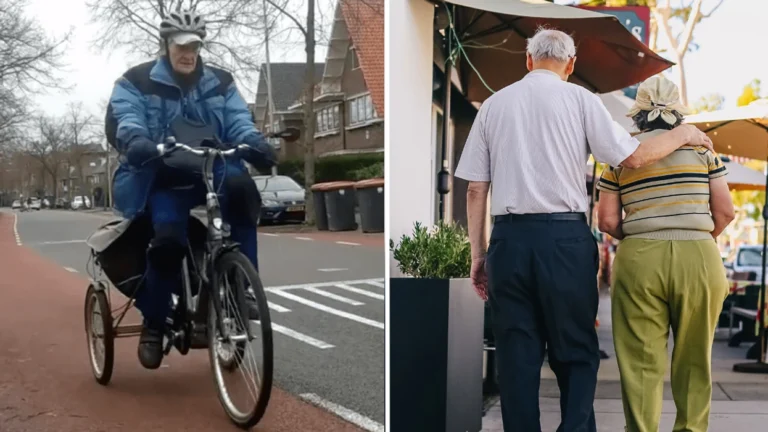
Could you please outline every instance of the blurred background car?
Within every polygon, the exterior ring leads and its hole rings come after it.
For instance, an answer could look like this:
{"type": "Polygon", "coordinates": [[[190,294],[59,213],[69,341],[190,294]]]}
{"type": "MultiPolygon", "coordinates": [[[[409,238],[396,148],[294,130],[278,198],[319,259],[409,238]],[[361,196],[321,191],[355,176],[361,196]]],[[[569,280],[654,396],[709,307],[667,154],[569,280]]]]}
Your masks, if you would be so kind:
{"type": "Polygon", "coordinates": [[[73,210],[87,209],[91,208],[91,203],[89,198],[85,196],[75,196],[72,201],[71,206],[73,210]]]}
{"type": "Polygon", "coordinates": [[[41,208],[41,200],[38,198],[33,198],[32,197],[31,202],[29,205],[29,210],[38,210],[38,212],[41,208]]]}
{"type": "Polygon", "coordinates": [[[20,200],[14,200],[12,203],[12,204],[11,208],[15,210],[16,209],[20,209],[22,206],[20,200]]]}
{"type": "Polygon", "coordinates": [[[254,176],[253,178],[260,193],[262,198],[261,223],[298,222],[303,222],[305,219],[305,189],[290,177],[279,175],[274,176],[254,176]]]}
{"type": "Polygon", "coordinates": [[[734,273],[741,274],[754,272],[755,276],[755,280],[759,280],[763,273],[762,257],[763,245],[757,245],[743,244],[732,250],[724,259],[724,265],[726,269],[726,274],[729,278],[733,277],[734,273]]]}

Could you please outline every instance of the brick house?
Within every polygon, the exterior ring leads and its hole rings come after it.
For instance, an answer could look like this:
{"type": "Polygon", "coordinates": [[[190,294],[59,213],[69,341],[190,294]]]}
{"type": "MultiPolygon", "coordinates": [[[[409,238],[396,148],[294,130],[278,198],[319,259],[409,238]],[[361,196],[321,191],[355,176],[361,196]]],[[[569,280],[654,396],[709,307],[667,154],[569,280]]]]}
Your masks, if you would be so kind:
{"type": "MultiPolygon", "coordinates": [[[[384,151],[384,0],[346,0],[338,2],[330,37],[331,41],[325,63],[320,65],[315,75],[322,78],[315,92],[314,107],[316,115],[315,152],[319,157],[339,154],[384,151]]],[[[303,64],[291,105],[279,113],[279,127],[299,127],[303,131],[303,104],[300,100],[303,83],[303,64]]],[[[301,159],[304,151],[299,143],[283,143],[280,156],[285,159],[301,159]]],[[[263,96],[257,95],[255,114],[262,125],[267,116],[265,88],[263,96]]],[[[277,75],[273,64],[272,76],[274,83],[273,90],[276,112],[282,108],[278,104],[277,75]]]]}
{"type": "MultiPolygon", "coordinates": [[[[304,88],[305,63],[271,63],[272,93],[275,111],[274,115],[275,125],[269,125],[269,110],[267,86],[266,64],[261,65],[255,103],[250,105],[257,129],[266,133],[275,130],[281,130],[288,127],[295,127],[300,130],[302,139],[288,145],[280,140],[272,141],[280,147],[279,156],[281,160],[301,158],[303,153],[302,144],[304,135],[303,114],[301,110],[289,110],[290,106],[300,99],[304,88]]],[[[324,63],[316,63],[315,75],[318,84],[322,76],[324,63]]]]}

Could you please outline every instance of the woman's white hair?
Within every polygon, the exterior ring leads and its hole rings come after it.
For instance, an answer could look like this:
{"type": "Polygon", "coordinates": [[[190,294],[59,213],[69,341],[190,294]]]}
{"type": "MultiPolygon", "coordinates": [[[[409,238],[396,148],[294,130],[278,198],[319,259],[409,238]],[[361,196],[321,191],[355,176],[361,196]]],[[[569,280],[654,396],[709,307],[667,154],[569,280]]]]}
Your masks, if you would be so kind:
{"type": "Polygon", "coordinates": [[[531,56],[534,61],[547,60],[556,60],[561,62],[565,62],[576,55],[576,50],[574,40],[567,34],[561,31],[543,28],[539,28],[534,36],[527,40],[527,53],[531,56]]]}

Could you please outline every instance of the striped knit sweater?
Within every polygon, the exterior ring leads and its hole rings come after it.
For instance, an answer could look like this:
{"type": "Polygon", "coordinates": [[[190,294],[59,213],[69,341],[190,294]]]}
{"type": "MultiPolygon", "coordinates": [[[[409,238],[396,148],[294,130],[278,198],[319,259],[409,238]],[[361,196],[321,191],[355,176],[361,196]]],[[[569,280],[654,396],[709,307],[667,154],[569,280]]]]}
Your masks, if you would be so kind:
{"type": "MultiPolygon", "coordinates": [[[[636,169],[618,167],[605,169],[596,187],[603,193],[618,193],[625,213],[622,225],[622,230],[626,238],[639,238],[677,240],[712,239],[710,232],[715,228],[709,207],[709,180],[727,175],[727,170],[720,158],[704,147],[682,147],[656,163],[636,169]]],[[[639,134],[637,138],[641,141],[665,132],[660,130],[639,134]]]]}

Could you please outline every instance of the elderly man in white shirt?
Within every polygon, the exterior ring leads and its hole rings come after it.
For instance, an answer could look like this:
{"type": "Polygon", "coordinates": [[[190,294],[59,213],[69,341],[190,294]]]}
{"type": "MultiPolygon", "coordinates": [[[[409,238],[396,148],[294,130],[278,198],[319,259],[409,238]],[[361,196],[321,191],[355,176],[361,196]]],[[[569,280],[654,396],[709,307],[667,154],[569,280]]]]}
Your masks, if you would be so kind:
{"type": "Polygon", "coordinates": [[[640,143],[614,122],[599,97],[580,86],[566,82],[574,69],[576,54],[573,38],[558,30],[539,30],[527,43],[527,66],[530,73],[521,80],[499,91],[484,102],[477,115],[454,176],[469,181],[467,196],[468,227],[472,251],[472,280],[477,294],[490,302],[498,365],[504,431],[541,432],[538,399],[541,369],[546,346],[550,367],[556,375],[561,394],[561,432],[596,432],[593,404],[599,361],[599,351],[595,325],[598,302],[597,276],[598,248],[585,219],[588,205],[584,168],[591,152],[598,161],[611,165],[634,168],[654,163],[684,145],[701,145],[711,148],[711,141],[695,127],[685,125],[640,143]],[[491,211],[494,221],[490,244],[486,247],[485,230],[487,197],[492,183],[491,211]]]}

